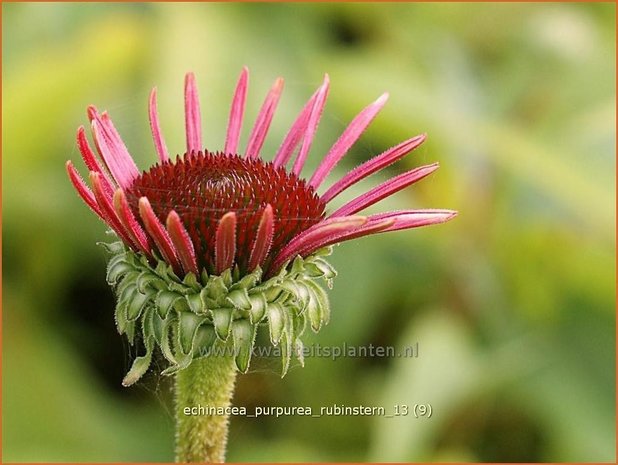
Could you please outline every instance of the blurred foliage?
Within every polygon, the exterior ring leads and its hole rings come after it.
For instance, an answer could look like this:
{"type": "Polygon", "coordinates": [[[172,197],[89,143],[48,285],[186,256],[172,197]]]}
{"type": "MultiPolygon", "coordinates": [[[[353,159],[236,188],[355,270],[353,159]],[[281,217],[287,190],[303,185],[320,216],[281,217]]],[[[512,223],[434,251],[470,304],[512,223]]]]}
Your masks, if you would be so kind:
{"type": "Polygon", "coordinates": [[[158,85],[162,120],[169,147],[183,148],[182,77],[188,69],[197,72],[207,147],[221,148],[234,82],[243,64],[252,70],[247,119],[254,118],[270,81],[282,74],[287,86],[263,153],[274,152],[298,109],[328,71],[333,88],[307,170],[311,170],[355,113],[386,89],[392,100],[331,177],[415,133],[428,132],[430,140],[404,161],[349,192],[347,198],[408,167],[439,159],[443,168],[427,180],[380,204],[379,208],[441,207],[460,210],[459,218],[444,226],[371,238],[340,246],[332,259],[340,274],[332,291],[333,321],[314,341],[324,345],[344,343],[404,346],[419,342],[419,359],[312,359],[280,381],[275,360],[257,360],[249,374],[239,378],[236,405],[382,405],[430,403],[435,411],[431,419],[354,417],[232,419],[229,453],[230,461],[615,461],[615,4],[114,4],[4,3],[3,12],[3,380],[3,461],[168,461],[174,458],[170,382],[153,374],[136,388],[122,389],[119,384],[133,354],[114,330],[112,317],[113,301],[104,279],[104,252],[93,244],[105,238],[103,225],[80,203],[65,176],[64,161],[80,159],[73,136],[91,102],[109,110],[137,161],[144,168],[155,159],[145,111],[149,87],[158,85]]]}

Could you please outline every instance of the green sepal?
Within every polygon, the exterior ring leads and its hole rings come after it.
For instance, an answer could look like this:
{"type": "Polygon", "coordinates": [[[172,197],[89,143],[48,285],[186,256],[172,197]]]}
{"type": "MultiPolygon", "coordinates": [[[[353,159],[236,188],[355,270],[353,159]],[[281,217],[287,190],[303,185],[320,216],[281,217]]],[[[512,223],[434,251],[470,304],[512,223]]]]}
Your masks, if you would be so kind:
{"type": "Polygon", "coordinates": [[[227,340],[230,332],[232,319],[232,310],[225,308],[219,308],[210,310],[212,317],[213,325],[216,333],[219,338],[223,341],[227,340]]]}
{"type": "Polygon", "coordinates": [[[283,334],[281,340],[282,371],[281,377],[284,377],[289,369],[293,349],[297,335],[295,330],[296,326],[294,322],[296,312],[294,307],[286,307],[283,312],[283,334]]]}
{"type": "Polygon", "coordinates": [[[305,264],[305,268],[306,274],[312,277],[322,277],[327,280],[334,278],[337,274],[335,269],[325,260],[321,258],[315,258],[315,259],[305,264]]]}
{"type": "Polygon", "coordinates": [[[287,279],[283,281],[280,285],[281,288],[289,293],[292,301],[298,305],[301,311],[306,307],[309,297],[309,293],[306,287],[302,281],[298,279],[298,280],[287,279]]]}
{"type": "Polygon", "coordinates": [[[160,317],[163,319],[165,318],[178,300],[183,297],[177,294],[178,293],[162,290],[157,293],[155,300],[155,307],[156,307],[160,317]]]}
{"type": "Polygon", "coordinates": [[[177,320],[173,315],[162,321],[161,332],[161,339],[157,340],[161,351],[163,355],[168,361],[174,365],[178,364],[176,357],[173,352],[170,345],[170,340],[172,336],[170,333],[173,323],[177,320]]]}
{"type": "Polygon", "coordinates": [[[124,261],[121,261],[116,264],[107,268],[106,280],[109,285],[115,285],[122,276],[134,270],[133,266],[128,263],[124,261]]]}
{"type": "Polygon", "coordinates": [[[179,312],[178,317],[178,337],[180,349],[181,349],[183,354],[193,353],[193,345],[199,326],[206,321],[206,319],[188,312],[179,312]]]}
{"type": "Polygon", "coordinates": [[[126,335],[128,340],[131,345],[133,345],[134,341],[135,325],[135,321],[129,321],[127,318],[127,307],[126,302],[120,302],[116,305],[115,314],[115,321],[118,332],[122,335],[126,335]]]}
{"type": "Polygon", "coordinates": [[[152,356],[152,352],[148,351],[146,355],[136,358],[133,363],[129,371],[122,381],[122,385],[126,387],[130,386],[140,379],[147,371],[151,363],[152,356]]]}
{"type": "Polygon", "coordinates": [[[306,284],[310,292],[311,298],[307,307],[307,311],[312,328],[315,333],[319,331],[323,324],[328,324],[330,317],[330,310],[328,298],[324,290],[318,285],[312,281],[305,281],[306,284]]]}
{"type": "Polygon", "coordinates": [[[333,250],[333,246],[327,246],[312,252],[311,258],[312,257],[320,257],[329,256],[332,254],[333,250]]]}
{"type": "Polygon", "coordinates": [[[300,305],[301,312],[304,312],[310,300],[310,293],[304,280],[298,280],[297,285],[298,289],[297,300],[300,305]]]}
{"type": "Polygon", "coordinates": [[[126,253],[120,253],[120,254],[112,256],[109,260],[107,264],[106,273],[109,274],[110,270],[111,270],[115,267],[120,264],[126,264],[132,265],[128,262],[131,260],[129,256],[128,257],[126,253]]]}
{"type": "Polygon", "coordinates": [[[324,273],[323,272],[315,263],[307,262],[304,267],[304,275],[309,277],[312,278],[318,278],[323,277],[324,273]]]}
{"type": "Polygon", "coordinates": [[[132,345],[134,344],[135,330],[136,322],[134,321],[128,321],[125,326],[125,330],[124,334],[126,335],[128,342],[132,345]]]}
{"type": "Polygon", "coordinates": [[[115,289],[115,293],[117,297],[118,302],[127,301],[129,297],[129,295],[133,293],[136,288],[135,280],[139,274],[137,272],[133,272],[128,275],[117,285],[115,289]]]}
{"type": "Polygon", "coordinates": [[[230,286],[230,290],[241,289],[250,289],[255,287],[260,280],[262,276],[262,271],[260,267],[257,267],[254,271],[247,275],[243,277],[238,281],[230,286]]]}
{"type": "Polygon", "coordinates": [[[217,336],[213,326],[209,324],[204,324],[199,327],[195,338],[194,345],[196,349],[194,354],[194,358],[202,357],[203,356],[207,356],[215,342],[217,341],[217,336]]]}
{"type": "Polygon", "coordinates": [[[131,321],[136,320],[140,315],[147,304],[150,303],[155,292],[154,290],[148,289],[144,294],[138,291],[137,287],[134,292],[133,292],[127,305],[127,319],[131,321]]]}
{"type": "Polygon", "coordinates": [[[191,353],[187,354],[180,353],[175,355],[176,364],[170,366],[160,373],[165,376],[169,376],[174,374],[183,369],[189,366],[193,359],[193,355],[191,353]]]}
{"type": "Polygon", "coordinates": [[[206,286],[207,294],[209,298],[218,303],[223,300],[226,296],[228,292],[228,288],[225,284],[224,279],[220,276],[215,276],[210,278],[210,279],[206,286]]]}
{"type": "Polygon", "coordinates": [[[106,251],[108,253],[113,256],[124,255],[125,251],[125,247],[121,241],[111,242],[113,243],[103,242],[97,242],[96,245],[103,247],[106,251]]]}
{"type": "Polygon", "coordinates": [[[153,309],[151,317],[151,322],[153,335],[156,343],[160,345],[162,340],[163,340],[165,328],[166,323],[170,322],[171,318],[161,318],[157,309],[153,309]]]}
{"type": "Polygon", "coordinates": [[[130,257],[133,263],[139,264],[143,267],[149,269],[151,269],[150,264],[150,259],[146,255],[140,254],[139,256],[127,254],[127,257],[130,257]]]}
{"type": "Polygon", "coordinates": [[[145,346],[148,351],[152,351],[154,347],[155,341],[155,330],[153,318],[157,314],[152,307],[148,307],[144,312],[142,319],[142,334],[143,342],[145,346]]]}
{"type": "Polygon", "coordinates": [[[277,300],[281,295],[282,294],[282,290],[280,286],[278,285],[272,285],[264,290],[263,292],[268,302],[273,302],[277,300]]]}
{"type": "Polygon", "coordinates": [[[156,275],[148,271],[144,271],[137,276],[136,283],[136,287],[140,293],[145,294],[150,287],[153,282],[159,279],[156,275]]]}
{"type": "Polygon", "coordinates": [[[297,340],[304,332],[306,328],[307,319],[304,312],[296,311],[291,314],[292,317],[293,331],[297,340]]]}
{"type": "Polygon", "coordinates": [[[266,313],[267,315],[270,332],[271,343],[276,346],[278,345],[281,339],[284,329],[284,321],[285,317],[284,315],[285,311],[281,304],[277,303],[268,304],[266,313]]]}
{"type": "Polygon", "coordinates": [[[283,281],[278,285],[283,289],[292,295],[295,296],[300,292],[296,281],[292,279],[287,279],[283,281]]]}
{"type": "Polygon", "coordinates": [[[185,299],[190,310],[192,312],[195,314],[204,314],[206,311],[205,305],[201,297],[200,292],[195,294],[189,294],[185,295],[185,299]]]}
{"type": "Polygon", "coordinates": [[[226,300],[228,302],[235,308],[241,310],[251,310],[251,302],[247,291],[244,287],[240,289],[234,290],[228,293],[226,300]]]}
{"type": "Polygon", "coordinates": [[[256,293],[249,295],[249,298],[251,305],[249,312],[249,317],[252,324],[256,325],[262,321],[266,314],[267,301],[263,293],[256,293]]]}
{"type": "Polygon", "coordinates": [[[126,302],[118,302],[116,305],[114,315],[115,313],[115,321],[117,329],[120,335],[124,334],[126,330],[126,326],[128,322],[126,312],[126,302]]]}
{"type": "Polygon", "coordinates": [[[238,369],[241,373],[246,373],[248,369],[251,357],[256,334],[257,325],[253,325],[246,319],[240,319],[234,321],[232,325],[232,332],[235,356],[235,362],[238,369]]]}
{"type": "Polygon", "coordinates": [[[127,249],[120,243],[106,248],[115,251],[108,264],[108,278],[117,297],[115,316],[117,328],[133,345],[136,328],[142,331],[141,338],[147,353],[136,359],[125,379],[126,383],[134,383],[148,368],[153,351],[158,347],[170,365],[162,373],[172,374],[187,367],[195,357],[208,356],[214,344],[228,340],[231,333],[235,349],[235,361],[239,371],[246,372],[249,368],[258,325],[264,321],[268,322],[271,342],[281,347],[282,376],[289,370],[291,356],[295,354],[302,366],[304,362],[301,337],[308,322],[315,332],[328,322],[330,310],[326,293],[316,280],[321,277],[329,283],[336,274],[333,268],[321,257],[330,254],[330,247],[305,258],[295,257],[291,264],[287,264],[275,275],[263,281],[262,269],[257,268],[251,273],[241,277],[238,266],[224,271],[220,276],[211,276],[203,269],[199,276],[190,273],[179,279],[170,266],[155,255],[153,259],[127,249]]]}
{"type": "Polygon", "coordinates": [[[173,281],[168,281],[167,284],[167,289],[174,292],[178,293],[182,295],[186,295],[194,292],[193,288],[188,287],[181,283],[173,281]]]}
{"type": "Polygon", "coordinates": [[[232,274],[232,269],[230,268],[231,269],[227,269],[223,272],[222,272],[220,276],[226,288],[229,288],[233,283],[234,282],[232,274]]]}
{"type": "Polygon", "coordinates": [[[305,263],[302,257],[298,256],[293,260],[292,265],[290,270],[290,274],[293,275],[303,274],[304,273],[305,263]]]}
{"type": "Polygon", "coordinates": [[[170,270],[170,266],[166,263],[163,261],[159,260],[156,265],[155,269],[155,273],[160,276],[164,279],[169,280],[170,277],[168,271],[170,270]]]}
{"type": "Polygon", "coordinates": [[[194,273],[189,273],[184,277],[183,282],[183,284],[191,288],[197,292],[199,292],[200,291],[202,287],[194,273]]]}
{"type": "Polygon", "coordinates": [[[272,288],[277,287],[278,285],[284,278],[278,277],[280,276],[276,276],[268,280],[257,285],[251,289],[251,293],[263,293],[267,291],[272,288]]]}
{"type": "Polygon", "coordinates": [[[283,334],[281,341],[281,359],[282,365],[281,378],[285,377],[289,369],[291,358],[292,347],[291,338],[288,334],[283,334]]]}

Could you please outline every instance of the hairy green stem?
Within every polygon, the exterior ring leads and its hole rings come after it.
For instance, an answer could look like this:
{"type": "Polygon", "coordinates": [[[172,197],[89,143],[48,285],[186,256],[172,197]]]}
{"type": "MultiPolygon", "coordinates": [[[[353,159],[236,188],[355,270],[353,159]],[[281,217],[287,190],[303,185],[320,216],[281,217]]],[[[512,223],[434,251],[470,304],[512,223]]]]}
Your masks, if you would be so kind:
{"type": "Polygon", "coordinates": [[[236,374],[236,369],[233,357],[216,354],[196,359],[187,367],[176,374],[176,462],[201,462],[222,463],[225,459],[229,416],[221,411],[230,406],[233,393],[236,374]],[[214,412],[215,408],[219,408],[219,412],[214,412]]]}

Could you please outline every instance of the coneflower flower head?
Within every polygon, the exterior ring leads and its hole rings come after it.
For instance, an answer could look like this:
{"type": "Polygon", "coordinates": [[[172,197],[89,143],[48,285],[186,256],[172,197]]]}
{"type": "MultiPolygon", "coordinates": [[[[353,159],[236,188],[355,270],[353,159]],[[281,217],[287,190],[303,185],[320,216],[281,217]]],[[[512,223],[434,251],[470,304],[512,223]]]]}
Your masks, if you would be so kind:
{"type": "Polygon", "coordinates": [[[437,170],[437,163],[402,173],[328,213],[328,204],[349,187],[402,158],[425,140],[425,135],[413,137],[363,163],[319,194],[323,182],[385,104],[387,93],[361,111],[348,126],[307,181],[300,177],[319,123],[329,89],[328,76],[301,110],[271,162],[263,160],[260,154],[283,88],[283,79],[277,79],[264,100],[244,151],[238,150],[248,85],[248,72],[246,68],[241,73],[232,102],[224,150],[216,152],[206,150],[202,145],[200,108],[194,76],[190,72],[185,79],[186,152],[171,159],[159,124],[156,89],[150,95],[149,117],[158,163],[141,174],[106,112],[100,113],[93,107],[87,108],[98,158],[88,142],[83,126],[77,130],[78,146],[89,172],[89,188],[69,160],[66,166],[71,181],[86,204],[113,230],[121,242],[105,245],[111,254],[107,278],[117,295],[116,326],[133,343],[138,330],[145,354],[135,360],[123,383],[129,386],[147,371],[156,346],[171,365],[163,372],[168,375],[188,366],[194,357],[205,356],[214,345],[233,346],[238,370],[247,371],[258,325],[268,324],[272,343],[282,347],[283,375],[288,369],[292,352],[302,361],[302,337],[307,321],[316,333],[329,319],[328,296],[318,282],[323,279],[329,284],[336,273],[324,258],[330,251],[330,245],[372,234],[445,222],[457,214],[450,210],[402,210],[364,216],[357,213],[437,170]]]}

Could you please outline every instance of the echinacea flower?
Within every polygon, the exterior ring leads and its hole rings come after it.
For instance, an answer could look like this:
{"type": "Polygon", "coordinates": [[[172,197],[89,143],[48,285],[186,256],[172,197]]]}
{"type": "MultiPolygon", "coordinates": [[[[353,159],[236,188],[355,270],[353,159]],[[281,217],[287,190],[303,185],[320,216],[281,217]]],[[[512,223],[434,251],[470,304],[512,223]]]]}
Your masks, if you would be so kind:
{"type": "Polygon", "coordinates": [[[188,73],[185,80],[186,151],[172,159],[163,136],[158,116],[156,88],[151,92],[148,112],[158,163],[141,173],[107,113],[89,106],[88,115],[98,158],[88,141],[83,126],[77,132],[78,146],[89,172],[89,188],[69,160],[66,165],[71,182],[85,203],[115,232],[122,244],[107,246],[113,255],[108,266],[108,281],[114,286],[118,299],[116,318],[119,330],[133,341],[135,330],[141,330],[146,355],[137,358],[123,384],[132,384],[147,370],[155,344],[172,364],[164,373],[173,373],[186,367],[217,340],[226,342],[231,334],[238,369],[246,372],[258,324],[267,320],[273,344],[281,343],[284,349],[283,372],[287,370],[291,352],[303,353],[300,338],[307,320],[316,332],[328,319],[328,302],[324,290],[314,281],[319,278],[330,280],[336,273],[323,257],[329,253],[328,246],[365,236],[445,222],[457,214],[450,210],[402,210],[362,216],[364,209],[431,174],[439,167],[436,163],[406,171],[332,210],[330,203],[352,185],[403,158],[425,140],[425,135],[413,137],[368,160],[325,189],[324,182],[388,100],[385,93],[356,116],[307,179],[301,177],[324,108],[329,88],[328,76],[303,107],[271,161],[262,158],[262,149],[283,89],[283,79],[277,79],[264,100],[244,150],[239,145],[248,85],[248,72],[246,68],[241,73],[232,101],[225,145],[222,151],[208,151],[202,141],[200,109],[194,75],[188,73]]]}

